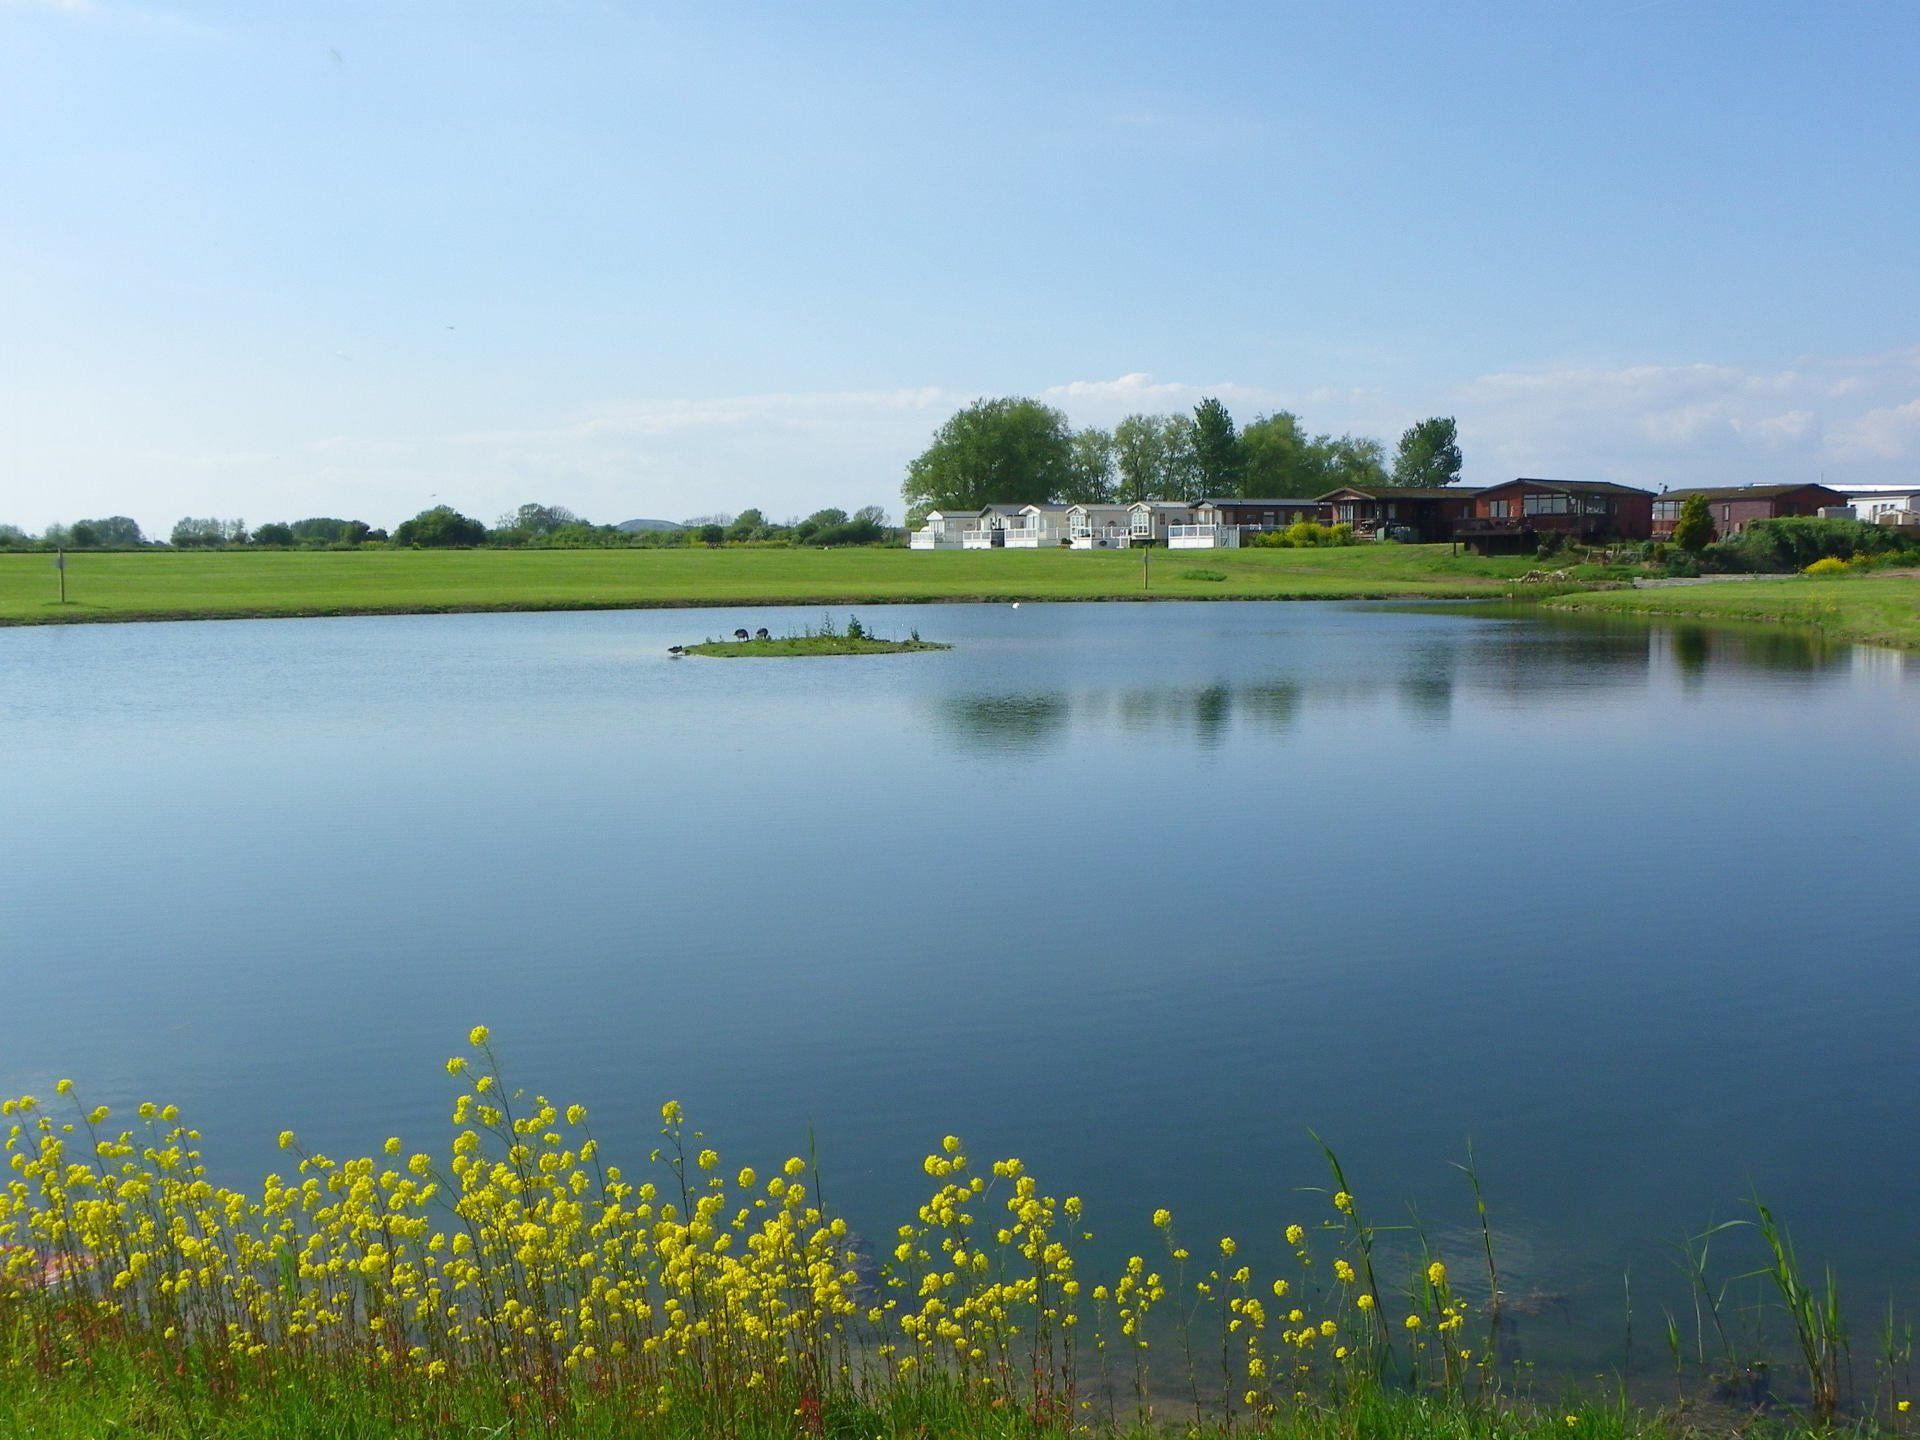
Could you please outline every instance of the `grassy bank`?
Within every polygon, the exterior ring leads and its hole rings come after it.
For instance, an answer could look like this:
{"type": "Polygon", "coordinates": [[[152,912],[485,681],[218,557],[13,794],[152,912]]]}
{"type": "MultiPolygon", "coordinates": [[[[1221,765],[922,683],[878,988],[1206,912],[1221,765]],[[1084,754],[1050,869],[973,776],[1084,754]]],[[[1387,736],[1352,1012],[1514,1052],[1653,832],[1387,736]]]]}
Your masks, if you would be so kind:
{"type": "MultiPolygon", "coordinates": [[[[837,1399],[780,1417],[716,1414],[707,1397],[692,1393],[662,1415],[584,1386],[563,1419],[546,1420],[487,1387],[463,1382],[399,1384],[322,1366],[289,1378],[266,1374],[229,1392],[211,1383],[204,1367],[160,1385],[138,1351],[117,1346],[96,1354],[88,1365],[51,1375],[20,1366],[0,1373],[0,1440],[305,1440],[443,1440],[452,1436],[491,1437],[537,1435],[553,1440],[784,1440],[816,1435],[858,1440],[1029,1440],[1099,1433],[1121,1440],[1227,1434],[1216,1425],[1130,1422],[1116,1429],[1057,1423],[1018,1408],[982,1408],[938,1387],[914,1387],[871,1401],[837,1399]]],[[[1575,1400],[1551,1405],[1467,1404],[1375,1389],[1235,1427],[1231,1433],[1247,1440],[1672,1440],[1693,1435],[1723,1440],[1734,1428],[1723,1414],[1655,1413],[1620,1404],[1575,1400]]],[[[1765,1436],[1899,1436],[1905,1427],[1854,1423],[1821,1430],[1788,1417],[1743,1417],[1740,1433],[1765,1436]]]]}
{"type": "MultiPolygon", "coordinates": [[[[1330,1150],[1324,1189],[1289,1192],[1266,1237],[1186,1236],[1168,1209],[1130,1219],[1141,1249],[1097,1272],[1091,1216],[1076,1195],[1046,1189],[1018,1158],[976,1163],[959,1136],[943,1136],[923,1159],[928,1198],[869,1246],[825,1200],[818,1160],[796,1154],[758,1168],[727,1162],[669,1101],[651,1157],[603,1154],[588,1111],[511,1088],[482,1026],[447,1064],[453,1137],[438,1153],[390,1138],[373,1153],[341,1159],[309,1151],[287,1130],[283,1165],[249,1189],[214,1184],[189,1117],[154,1103],[119,1121],[60,1080],[51,1098],[6,1098],[8,1184],[0,1190],[0,1437],[541,1435],[554,1437],[1135,1435],[1167,1432],[1281,1436],[1636,1437],[1670,1433],[1670,1421],[1608,1401],[1562,1402],[1503,1357],[1518,1317],[1504,1314],[1494,1234],[1471,1163],[1465,1168],[1480,1219],[1441,1244],[1418,1225],[1375,1227],[1330,1150]]],[[[1756,1221],[1713,1228],[1714,1274],[1698,1241],[1700,1308],[1689,1323],[1669,1315],[1669,1397],[1693,1396],[1718,1423],[1743,1409],[1875,1433],[1911,1434],[1912,1333],[1891,1310],[1872,1359],[1851,1347],[1832,1284],[1809,1284],[1783,1231],[1756,1205],[1756,1221]],[[1788,1341],[1769,1360],[1766,1333],[1788,1341]]]]}
{"type": "Polygon", "coordinates": [[[1549,607],[1597,614],[1690,619],[1712,623],[1744,622],[1793,625],[1815,630],[1838,641],[1920,648],[1920,577],[1866,573],[1833,577],[1793,576],[1654,589],[1593,592],[1559,596],[1545,602],[1549,607]]]}
{"type": "Polygon", "coordinates": [[[1142,552],[719,549],[649,550],[82,553],[68,556],[68,605],[57,604],[57,576],[45,554],[0,554],[0,624],[465,611],[992,600],[1220,599],[1487,597],[1538,562],[1529,559],[1453,556],[1447,546],[1368,545],[1337,549],[1152,552],[1150,588],[1143,588],[1142,552]]]}

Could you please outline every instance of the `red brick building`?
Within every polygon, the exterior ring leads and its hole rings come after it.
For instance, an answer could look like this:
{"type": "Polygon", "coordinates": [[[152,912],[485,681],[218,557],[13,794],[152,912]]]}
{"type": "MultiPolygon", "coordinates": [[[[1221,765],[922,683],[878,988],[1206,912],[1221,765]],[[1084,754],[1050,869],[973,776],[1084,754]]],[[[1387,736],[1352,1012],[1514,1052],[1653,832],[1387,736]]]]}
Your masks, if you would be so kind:
{"type": "Polygon", "coordinates": [[[1738,533],[1755,520],[1791,516],[1813,516],[1823,507],[1848,505],[1848,496],[1817,483],[1713,488],[1693,487],[1664,491],[1655,498],[1652,513],[1652,535],[1659,539],[1669,539],[1679,518],[1682,504],[1689,496],[1697,494],[1706,498],[1715,541],[1738,533]]]}
{"type": "Polygon", "coordinates": [[[1649,539],[1652,534],[1652,507],[1656,497],[1649,491],[1607,482],[1520,478],[1481,490],[1473,499],[1471,511],[1456,527],[1455,537],[1482,553],[1530,549],[1554,535],[1584,542],[1649,539]]]}

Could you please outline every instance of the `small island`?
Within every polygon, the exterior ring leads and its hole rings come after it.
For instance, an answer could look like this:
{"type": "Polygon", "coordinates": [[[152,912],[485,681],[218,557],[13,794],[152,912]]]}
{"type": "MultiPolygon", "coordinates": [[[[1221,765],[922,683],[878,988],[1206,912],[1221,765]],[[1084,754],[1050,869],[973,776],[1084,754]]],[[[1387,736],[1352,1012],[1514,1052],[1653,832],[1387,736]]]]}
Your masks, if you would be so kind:
{"type": "Polygon", "coordinates": [[[732,639],[709,639],[694,645],[671,647],[670,654],[716,657],[761,657],[770,658],[885,654],[947,650],[950,645],[922,640],[915,628],[905,640],[881,637],[868,630],[856,616],[850,616],[844,627],[838,627],[829,615],[820,627],[804,626],[798,631],[775,637],[764,627],[752,632],[737,628],[732,639]]]}

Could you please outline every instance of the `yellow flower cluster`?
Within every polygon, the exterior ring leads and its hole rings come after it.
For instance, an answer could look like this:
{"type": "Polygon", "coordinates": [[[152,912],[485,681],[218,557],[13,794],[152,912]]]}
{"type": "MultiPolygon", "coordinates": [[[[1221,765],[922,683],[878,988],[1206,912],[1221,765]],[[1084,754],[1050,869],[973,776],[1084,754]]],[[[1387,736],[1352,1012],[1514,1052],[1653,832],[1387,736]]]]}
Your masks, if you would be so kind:
{"type": "MultiPolygon", "coordinates": [[[[602,1157],[585,1108],[507,1090],[485,1026],[474,1027],[470,1055],[451,1059],[453,1140],[444,1159],[388,1138],[376,1156],[334,1161],[280,1134],[294,1173],[267,1175],[253,1194],[212,1183],[195,1132],[171,1106],[141,1105],[137,1125],[108,1134],[106,1107],[82,1110],[60,1082],[75,1119],[58,1120],[29,1095],[5,1101],[7,1178],[0,1190],[0,1309],[23,1304],[80,1346],[87,1332],[72,1316],[108,1313],[167,1351],[273,1364],[281,1357],[343,1359],[431,1384],[456,1372],[487,1371],[559,1403],[572,1384],[614,1385],[655,1407],[692,1386],[760,1396],[771,1414],[805,1396],[939,1375],[985,1403],[1074,1404],[1080,1353],[1090,1341],[1104,1374],[1111,1349],[1127,1354],[1143,1406],[1150,1319],[1170,1296],[1170,1283],[1139,1254],[1085,1294],[1074,1246],[1088,1239],[1080,1198],[1047,1194],[1019,1159],[1000,1159],[978,1174],[959,1137],[948,1134],[922,1164],[934,1187],[881,1262],[820,1201],[808,1161],[791,1156],[763,1181],[751,1165],[729,1171],[672,1101],[662,1107],[657,1171],[632,1178],[602,1157]]],[[[1332,1261],[1333,1287],[1310,1285],[1307,1230],[1286,1227],[1302,1276],[1270,1282],[1271,1313],[1230,1235],[1218,1240],[1219,1261],[1174,1311],[1217,1314],[1229,1393],[1263,1412],[1304,1390],[1319,1366],[1338,1373],[1379,1353],[1375,1293],[1347,1253],[1332,1261]]],[[[1437,1260],[1426,1271],[1439,1338],[1457,1331],[1465,1314],[1437,1260]]],[[[1183,1277],[1171,1212],[1150,1215],[1183,1277]]],[[[1333,1228],[1354,1239],[1351,1196],[1339,1192],[1333,1228]]]]}

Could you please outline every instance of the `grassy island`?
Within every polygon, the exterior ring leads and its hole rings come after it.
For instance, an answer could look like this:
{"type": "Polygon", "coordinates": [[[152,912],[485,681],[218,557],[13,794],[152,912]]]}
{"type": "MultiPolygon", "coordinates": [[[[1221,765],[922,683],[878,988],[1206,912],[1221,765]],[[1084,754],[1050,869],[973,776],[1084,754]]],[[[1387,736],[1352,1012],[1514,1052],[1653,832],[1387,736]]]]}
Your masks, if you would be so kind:
{"type": "Polygon", "coordinates": [[[767,658],[887,654],[944,650],[952,647],[941,643],[909,640],[904,641],[872,638],[820,637],[816,636],[739,640],[709,641],[685,648],[685,654],[712,657],[763,657],[767,658]]]}
{"type": "Polygon", "coordinates": [[[850,616],[844,627],[837,627],[829,615],[820,628],[808,627],[776,637],[763,629],[752,635],[741,629],[730,639],[711,639],[690,646],[675,647],[672,653],[711,657],[772,658],[888,654],[951,649],[947,644],[923,641],[916,628],[905,641],[873,635],[856,616],[850,616]]]}

